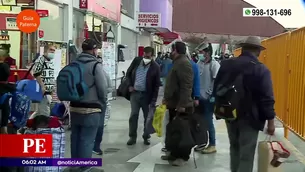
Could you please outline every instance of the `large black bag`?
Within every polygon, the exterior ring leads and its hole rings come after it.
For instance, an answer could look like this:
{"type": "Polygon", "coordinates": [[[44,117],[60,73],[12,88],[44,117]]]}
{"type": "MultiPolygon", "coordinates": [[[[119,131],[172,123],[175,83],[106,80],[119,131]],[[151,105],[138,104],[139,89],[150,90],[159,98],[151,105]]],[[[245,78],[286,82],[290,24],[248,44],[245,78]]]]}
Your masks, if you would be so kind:
{"type": "Polygon", "coordinates": [[[130,99],[129,84],[130,86],[129,79],[126,77],[125,76],[122,80],[122,82],[119,86],[118,89],[117,96],[120,96],[126,98],[127,100],[131,100],[130,99]]]}
{"type": "Polygon", "coordinates": [[[167,124],[166,129],[166,133],[165,144],[167,149],[170,150],[174,150],[186,148],[191,148],[195,146],[195,142],[192,135],[191,130],[189,119],[190,117],[186,115],[185,116],[179,115],[177,115],[174,119],[167,124]]]}
{"type": "Polygon", "coordinates": [[[195,111],[190,120],[190,123],[192,136],[196,144],[197,145],[208,144],[208,125],[207,120],[205,120],[203,116],[204,116],[202,109],[204,109],[200,106],[197,106],[195,109],[195,111]]]}
{"type": "Polygon", "coordinates": [[[217,118],[221,119],[230,120],[235,120],[237,117],[237,111],[241,112],[241,109],[248,109],[251,104],[252,106],[251,98],[251,94],[248,89],[246,85],[244,85],[244,77],[247,71],[250,71],[256,64],[260,64],[259,62],[251,61],[246,61],[238,59],[232,59],[223,61],[221,68],[226,68],[227,70],[219,73],[215,81],[214,86],[215,106],[215,110],[214,112],[217,118]]]}
{"type": "Polygon", "coordinates": [[[129,86],[132,84],[129,82],[133,82],[129,79],[131,79],[135,72],[135,70],[139,65],[143,58],[141,57],[135,57],[128,69],[126,73],[126,77],[123,77],[120,85],[118,89],[117,94],[119,96],[121,96],[127,99],[128,100],[130,100],[130,97],[131,93],[129,91],[129,86]]]}

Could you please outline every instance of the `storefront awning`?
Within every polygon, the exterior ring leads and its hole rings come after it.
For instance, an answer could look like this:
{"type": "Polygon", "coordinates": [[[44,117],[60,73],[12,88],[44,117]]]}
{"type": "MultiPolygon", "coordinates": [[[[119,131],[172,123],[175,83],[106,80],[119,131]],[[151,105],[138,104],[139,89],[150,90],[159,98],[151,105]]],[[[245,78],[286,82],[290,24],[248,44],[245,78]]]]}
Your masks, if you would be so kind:
{"type": "Polygon", "coordinates": [[[180,35],[178,33],[174,32],[160,32],[156,34],[164,39],[163,40],[164,44],[166,44],[166,45],[177,39],[180,39],[180,35]]]}

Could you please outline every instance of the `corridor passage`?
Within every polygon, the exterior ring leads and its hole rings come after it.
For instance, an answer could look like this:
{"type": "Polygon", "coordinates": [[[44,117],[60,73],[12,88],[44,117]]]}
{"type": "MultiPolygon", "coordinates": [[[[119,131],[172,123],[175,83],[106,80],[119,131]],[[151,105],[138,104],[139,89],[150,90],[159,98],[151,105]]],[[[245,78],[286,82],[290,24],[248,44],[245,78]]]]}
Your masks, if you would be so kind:
{"type": "MultiPolygon", "coordinates": [[[[123,98],[118,97],[117,100],[111,101],[112,105],[111,112],[111,117],[107,127],[106,128],[102,144],[102,149],[104,150],[103,161],[103,169],[107,172],[230,172],[229,167],[229,148],[228,139],[224,122],[220,121],[215,122],[217,134],[217,147],[218,153],[210,155],[205,155],[194,153],[186,166],[182,167],[174,167],[169,165],[167,161],[163,161],[159,158],[162,154],[161,150],[162,146],[162,138],[157,138],[154,134],[152,137],[150,146],[145,146],[141,137],[139,137],[135,146],[127,146],[126,143],[128,139],[128,120],[130,112],[130,103],[123,98]],[[197,165],[197,169],[195,168],[194,159],[195,159],[197,165]]],[[[289,144],[285,145],[289,142],[283,140],[282,135],[282,129],[279,122],[277,130],[277,137],[273,139],[283,141],[284,145],[293,153],[286,163],[282,165],[283,172],[305,172],[304,158],[289,144]]],[[[70,157],[70,134],[67,130],[66,157],[70,157]]],[[[139,122],[138,135],[141,136],[143,124],[143,118],[141,117],[139,122]]],[[[264,140],[266,137],[262,132],[260,135],[260,140],[264,140]]],[[[100,156],[93,155],[94,158],[99,158],[100,156]]],[[[257,172],[256,168],[253,172],[257,172]]]]}

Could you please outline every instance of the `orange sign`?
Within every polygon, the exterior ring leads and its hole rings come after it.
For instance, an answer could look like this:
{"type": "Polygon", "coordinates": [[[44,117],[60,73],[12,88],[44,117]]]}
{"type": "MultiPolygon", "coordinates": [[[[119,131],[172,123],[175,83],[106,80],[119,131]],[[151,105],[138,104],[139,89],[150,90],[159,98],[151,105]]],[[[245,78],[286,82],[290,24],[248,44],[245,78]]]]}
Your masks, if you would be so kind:
{"type": "Polygon", "coordinates": [[[27,33],[31,33],[35,32],[39,28],[40,22],[40,18],[38,14],[35,10],[24,10],[20,12],[17,17],[17,25],[20,30],[21,31],[27,33]]]}

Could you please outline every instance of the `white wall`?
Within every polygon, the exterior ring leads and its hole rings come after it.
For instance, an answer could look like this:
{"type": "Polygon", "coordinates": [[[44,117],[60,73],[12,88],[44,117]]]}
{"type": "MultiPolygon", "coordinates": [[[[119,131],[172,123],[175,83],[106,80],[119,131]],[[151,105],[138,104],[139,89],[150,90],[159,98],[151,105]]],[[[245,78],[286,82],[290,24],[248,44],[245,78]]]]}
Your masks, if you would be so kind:
{"type": "MultiPolygon", "coordinates": [[[[126,28],[133,31],[137,32],[139,31],[137,27],[137,12],[139,12],[140,0],[135,0],[135,15],[134,19],[131,18],[123,14],[121,14],[121,20],[120,27],[118,27],[118,32],[121,32],[121,27],[126,28]]],[[[132,61],[133,60],[127,60],[124,62],[119,62],[118,67],[118,74],[117,76],[118,78],[122,76],[122,72],[120,71],[124,71],[126,72],[128,68],[132,61]]],[[[121,41],[121,36],[122,35],[118,34],[118,42],[120,45],[121,41]]],[[[119,79],[117,85],[118,87],[120,83],[119,79]]],[[[137,51],[136,49],[135,51],[137,51]]]]}
{"type": "Polygon", "coordinates": [[[142,31],[139,36],[139,46],[145,46],[143,47],[150,46],[151,46],[151,44],[152,40],[151,35],[150,33],[146,31],[142,31]]]}

